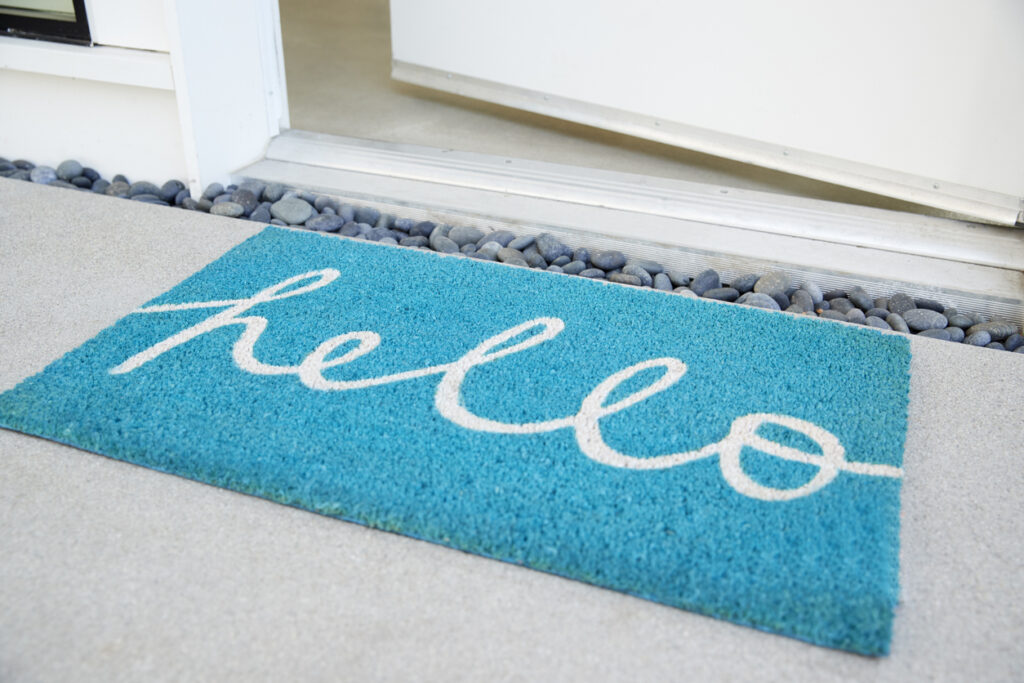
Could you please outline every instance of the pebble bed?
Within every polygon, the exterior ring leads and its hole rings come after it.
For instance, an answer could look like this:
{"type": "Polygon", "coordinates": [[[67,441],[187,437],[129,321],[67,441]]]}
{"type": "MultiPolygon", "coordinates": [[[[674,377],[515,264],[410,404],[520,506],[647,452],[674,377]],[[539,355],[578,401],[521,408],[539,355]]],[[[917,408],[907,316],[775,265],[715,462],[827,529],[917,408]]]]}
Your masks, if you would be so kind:
{"type": "Polygon", "coordinates": [[[121,174],[108,180],[74,160],[66,160],[55,168],[37,165],[22,159],[10,161],[0,156],[0,177],[10,178],[263,223],[339,234],[347,237],[423,249],[590,278],[600,278],[630,286],[652,288],[691,297],[698,297],[856,324],[993,349],[1024,353],[1024,337],[1015,323],[957,310],[932,299],[913,298],[900,292],[874,299],[861,287],[823,291],[813,282],[794,283],[788,274],[780,271],[746,274],[725,282],[714,268],[693,274],[675,272],[654,261],[632,259],[620,251],[590,251],[584,247],[570,247],[551,234],[517,235],[507,230],[487,231],[472,226],[456,226],[396,217],[371,207],[342,204],[333,198],[277,184],[251,181],[225,187],[219,183],[210,184],[198,199],[192,197],[183,182],[171,179],[159,186],[147,181],[131,182],[121,174]]]}

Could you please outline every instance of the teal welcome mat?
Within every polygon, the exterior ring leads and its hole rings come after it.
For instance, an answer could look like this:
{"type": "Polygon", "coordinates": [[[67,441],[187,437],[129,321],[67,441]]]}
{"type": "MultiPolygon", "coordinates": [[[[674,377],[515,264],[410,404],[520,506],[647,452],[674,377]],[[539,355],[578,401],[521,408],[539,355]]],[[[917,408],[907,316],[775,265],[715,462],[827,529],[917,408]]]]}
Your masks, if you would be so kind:
{"type": "Polygon", "coordinates": [[[315,234],[268,228],[0,397],[0,425],[129,462],[590,583],[819,644],[874,655],[887,653],[897,595],[899,494],[908,397],[910,347],[902,336],[567,276],[315,234]]]}

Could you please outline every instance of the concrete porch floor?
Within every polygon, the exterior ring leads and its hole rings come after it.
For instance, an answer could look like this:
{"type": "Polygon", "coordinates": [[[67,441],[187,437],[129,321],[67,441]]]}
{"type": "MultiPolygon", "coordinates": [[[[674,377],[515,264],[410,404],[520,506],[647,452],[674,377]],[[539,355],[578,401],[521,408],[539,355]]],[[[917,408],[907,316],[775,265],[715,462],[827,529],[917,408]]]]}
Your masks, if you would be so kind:
{"type": "MultiPolygon", "coordinates": [[[[249,680],[258,679],[635,680],[797,680],[801,681],[1020,680],[1024,658],[1024,528],[1021,515],[1024,492],[1024,357],[913,337],[911,398],[902,502],[901,604],[897,612],[891,657],[876,660],[836,652],[521,568],[342,522],[82,452],[46,440],[0,431],[0,680],[249,680]]],[[[259,230],[258,224],[0,179],[0,391],[11,387],[259,230]]]]}

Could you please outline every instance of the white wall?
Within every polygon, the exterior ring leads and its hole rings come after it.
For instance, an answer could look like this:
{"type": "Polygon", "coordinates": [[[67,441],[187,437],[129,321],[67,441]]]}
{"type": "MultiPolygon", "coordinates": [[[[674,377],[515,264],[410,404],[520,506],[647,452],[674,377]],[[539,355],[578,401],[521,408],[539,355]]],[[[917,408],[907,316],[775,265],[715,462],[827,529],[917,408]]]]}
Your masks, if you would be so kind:
{"type": "Polygon", "coordinates": [[[92,42],[102,45],[168,52],[170,48],[166,30],[163,0],[86,0],[86,11],[89,21],[92,42]]]}
{"type": "Polygon", "coordinates": [[[10,159],[25,158],[41,164],[55,165],[67,158],[75,158],[86,165],[93,166],[108,179],[117,173],[124,173],[132,180],[163,181],[173,177],[184,178],[186,174],[185,162],[173,91],[6,70],[0,70],[0,93],[23,94],[10,100],[10,105],[0,106],[0,155],[10,159]]]}
{"type": "Polygon", "coordinates": [[[87,10],[95,46],[78,46],[0,36],[0,154],[10,158],[22,157],[47,165],[74,157],[107,175],[123,172],[131,179],[165,180],[173,177],[186,181],[195,194],[210,182],[225,182],[235,170],[260,158],[270,139],[288,122],[277,0],[89,0],[87,10]]]}

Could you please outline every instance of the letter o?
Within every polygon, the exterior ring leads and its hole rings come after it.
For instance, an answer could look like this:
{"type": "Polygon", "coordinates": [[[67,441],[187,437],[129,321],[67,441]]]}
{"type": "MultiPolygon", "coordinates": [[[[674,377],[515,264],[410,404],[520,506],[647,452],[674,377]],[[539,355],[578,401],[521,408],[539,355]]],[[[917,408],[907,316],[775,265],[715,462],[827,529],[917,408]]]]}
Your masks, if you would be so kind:
{"type": "Polygon", "coordinates": [[[845,450],[836,436],[814,424],[791,416],[758,413],[740,417],[733,422],[729,435],[719,443],[718,448],[720,468],[725,479],[739,493],[756,499],[775,502],[792,500],[806,496],[823,488],[834,480],[845,463],[845,450]],[[745,446],[785,460],[800,462],[816,466],[819,470],[809,482],[792,489],[781,489],[762,485],[751,478],[744,470],[740,461],[742,450],[745,446]],[[815,441],[823,449],[821,454],[809,453],[782,445],[759,436],[755,433],[761,425],[766,423],[779,425],[801,433],[815,441]]]}

